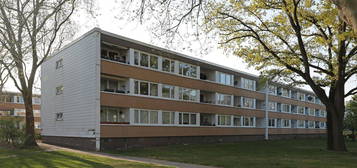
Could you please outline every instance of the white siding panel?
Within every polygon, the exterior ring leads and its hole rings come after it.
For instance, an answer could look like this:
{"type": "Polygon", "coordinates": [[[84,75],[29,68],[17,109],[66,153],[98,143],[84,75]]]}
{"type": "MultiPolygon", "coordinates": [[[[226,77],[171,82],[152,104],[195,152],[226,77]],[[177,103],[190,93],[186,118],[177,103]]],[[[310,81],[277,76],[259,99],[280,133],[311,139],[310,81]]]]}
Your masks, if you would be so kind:
{"type": "Polygon", "coordinates": [[[42,135],[51,136],[65,136],[88,137],[95,137],[92,130],[99,131],[99,84],[100,82],[98,76],[100,72],[99,56],[100,36],[98,32],[92,32],[64,49],[43,64],[41,70],[41,90],[42,96],[41,113],[42,121],[41,125],[43,129],[42,131],[42,135]],[[56,87],[63,84],[64,90],[62,95],[56,95],[56,87]],[[56,63],[59,59],[63,59],[63,67],[59,69],[56,69],[56,63]],[[63,113],[63,121],[56,121],[56,113],[63,113]]]}

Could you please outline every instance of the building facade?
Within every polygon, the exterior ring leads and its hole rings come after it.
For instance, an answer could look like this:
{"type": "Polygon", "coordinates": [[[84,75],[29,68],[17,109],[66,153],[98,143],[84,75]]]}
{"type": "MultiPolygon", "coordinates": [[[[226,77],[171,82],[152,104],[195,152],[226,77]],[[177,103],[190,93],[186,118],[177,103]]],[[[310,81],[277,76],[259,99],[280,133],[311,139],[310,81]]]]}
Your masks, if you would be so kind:
{"type": "MultiPolygon", "coordinates": [[[[20,127],[24,126],[25,122],[25,109],[24,100],[21,94],[22,93],[12,92],[4,92],[0,93],[0,118],[3,117],[14,117],[19,118],[24,122],[21,122],[20,127]]],[[[39,95],[34,94],[32,99],[33,103],[34,121],[34,125],[37,132],[41,131],[40,130],[40,122],[41,124],[40,112],[41,96],[39,95]]]]}
{"type": "Polygon", "coordinates": [[[42,137],[45,142],[55,144],[93,150],[108,149],[122,149],[145,146],[186,143],[232,142],[242,140],[257,140],[267,138],[276,139],[280,138],[313,137],[324,135],[326,131],[326,113],[325,108],[319,100],[312,92],[277,84],[272,84],[266,89],[258,83],[258,77],[250,74],[235,70],[202,60],[120,36],[95,28],[68,45],[44,63],[41,71],[42,100],[41,113],[42,119],[42,137]]]}

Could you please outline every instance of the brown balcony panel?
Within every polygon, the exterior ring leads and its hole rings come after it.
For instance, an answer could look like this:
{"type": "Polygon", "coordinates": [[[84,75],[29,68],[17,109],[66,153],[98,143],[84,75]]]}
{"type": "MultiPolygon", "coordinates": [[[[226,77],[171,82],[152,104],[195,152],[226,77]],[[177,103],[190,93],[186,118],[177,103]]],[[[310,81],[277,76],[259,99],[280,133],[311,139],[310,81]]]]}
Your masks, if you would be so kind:
{"type": "Polygon", "coordinates": [[[111,75],[124,77],[137,79],[167,84],[184,87],[221,93],[239,95],[239,96],[250,97],[262,100],[264,99],[264,94],[259,92],[251,91],[243,89],[235,88],[231,86],[227,86],[211,82],[194,79],[189,78],[167,73],[141,68],[129,65],[110,62],[111,61],[101,60],[101,73],[111,75]]]}
{"type": "Polygon", "coordinates": [[[120,107],[135,108],[149,109],[158,110],[177,111],[184,112],[210,113],[215,114],[223,114],[240,115],[249,116],[264,117],[264,111],[260,110],[250,109],[242,109],[231,107],[220,106],[208,104],[201,104],[199,103],[182,101],[153,98],[137,96],[132,96],[120,94],[101,93],[101,105],[104,106],[120,107]]]}

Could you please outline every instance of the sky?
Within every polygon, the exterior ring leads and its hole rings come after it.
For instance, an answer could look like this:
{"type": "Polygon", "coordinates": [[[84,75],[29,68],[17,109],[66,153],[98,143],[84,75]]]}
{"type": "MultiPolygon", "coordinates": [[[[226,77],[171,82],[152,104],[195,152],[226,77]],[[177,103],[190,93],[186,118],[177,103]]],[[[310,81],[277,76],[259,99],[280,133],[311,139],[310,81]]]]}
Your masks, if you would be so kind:
{"type": "MultiPolygon", "coordinates": [[[[96,17],[94,18],[82,11],[74,13],[73,17],[73,21],[77,23],[77,30],[75,36],[69,41],[73,40],[78,37],[95,27],[99,27],[103,30],[130,38],[147,43],[163,47],[163,41],[157,41],[159,40],[152,35],[151,30],[148,29],[149,25],[146,23],[140,24],[139,22],[135,21],[128,20],[121,16],[122,12],[118,5],[121,5],[115,0],[100,0],[95,1],[96,5],[96,17]]],[[[259,72],[252,67],[248,67],[246,62],[245,64],[243,60],[224,51],[217,46],[219,45],[214,45],[207,54],[200,54],[200,43],[193,40],[183,41],[183,46],[191,45],[192,50],[188,50],[184,48],[180,47],[172,47],[167,49],[176,51],[190,56],[195,57],[211,62],[235,69],[256,75],[259,75],[259,72]]],[[[13,91],[17,91],[12,82],[7,82],[9,83],[5,86],[5,90],[13,91]]],[[[34,92],[36,93],[40,93],[40,82],[39,78],[38,78],[34,92]]],[[[357,81],[355,78],[352,83],[347,84],[346,88],[350,88],[355,85],[356,85],[357,81]]],[[[309,86],[305,86],[304,89],[311,90],[309,86]]]]}

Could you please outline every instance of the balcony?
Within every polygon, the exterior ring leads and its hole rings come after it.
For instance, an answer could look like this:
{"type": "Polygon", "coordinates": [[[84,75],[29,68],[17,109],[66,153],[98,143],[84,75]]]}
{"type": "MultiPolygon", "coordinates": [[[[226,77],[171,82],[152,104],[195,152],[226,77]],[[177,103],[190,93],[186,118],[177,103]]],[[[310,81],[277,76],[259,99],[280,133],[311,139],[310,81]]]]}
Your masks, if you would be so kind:
{"type": "Polygon", "coordinates": [[[205,91],[201,90],[200,93],[200,102],[203,103],[212,104],[216,104],[215,97],[215,93],[213,92],[205,91]]]}
{"type": "Polygon", "coordinates": [[[120,93],[126,94],[129,93],[129,80],[126,78],[113,77],[105,76],[101,76],[101,91],[109,92],[120,93]]]}
{"type": "Polygon", "coordinates": [[[203,68],[204,67],[201,67],[200,72],[200,79],[203,80],[215,81],[215,71],[203,68]]]}
{"type": "Polygon", "coordinates": [[[129,114],[129,109],[127,108],[119,108],[115,107],[101,106],[100,114],[100,118],[101,124],[128,124],[130,123],[129,114]]]}
{"type": "Polygon", "coordinates": [[[215,114],[201,113],[200,116],[200,126],[214,126],[216,125],[215,120],[215,114]]]}
{"type": "Polygon", "coordinates": [[[128,54],[129,50],[126,48],[114,45],[113,45],[106,43],[102,43],[101,46],[101,58],[118,62],[125,63],[129,63],[129,58],[128,54]]]}

